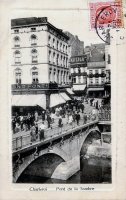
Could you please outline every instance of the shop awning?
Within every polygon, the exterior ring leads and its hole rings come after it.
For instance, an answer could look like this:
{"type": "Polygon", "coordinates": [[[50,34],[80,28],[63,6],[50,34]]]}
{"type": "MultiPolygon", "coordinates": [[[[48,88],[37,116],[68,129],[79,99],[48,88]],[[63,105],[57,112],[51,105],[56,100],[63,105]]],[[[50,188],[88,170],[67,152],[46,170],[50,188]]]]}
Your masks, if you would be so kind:
{"type": "Polygon", "coordinates": [[[61,95],[57,94],[51,94],[50,97],[50,107],[54,107],[54,106],[62,104],[66,102],[65,99],[63,99],[61,95]]]}
{"type": "Polygon", "coordinates": [[[74,94],[71,88],[68,88],[66,89],[69,94],[74,94]]]}
{"type": "Polygon", "coordinates": [[[88,88],[88,91],[103,91],[105,89],[103,88],[88,88]]]}
{"type": "Polygon", "coordinates": [[[73,85],[73,90],[76,91],[81,91],[85,90],[86,86],[87,85],[73,85]]]}
{"type": "Polygon", "coordinates": [[[46,98],[45,94],[40,94],[42,95],[13,95],[12,98],[12,106],[37,106],[37,105],[43,108],[44,109],[46,109],[46,98]]]}
{"type": "Polygon", "coordinates": [[[60,92],[62,93],[59,93],[64,100],[67,101],[72,99],[64,92],[60,92]]]}

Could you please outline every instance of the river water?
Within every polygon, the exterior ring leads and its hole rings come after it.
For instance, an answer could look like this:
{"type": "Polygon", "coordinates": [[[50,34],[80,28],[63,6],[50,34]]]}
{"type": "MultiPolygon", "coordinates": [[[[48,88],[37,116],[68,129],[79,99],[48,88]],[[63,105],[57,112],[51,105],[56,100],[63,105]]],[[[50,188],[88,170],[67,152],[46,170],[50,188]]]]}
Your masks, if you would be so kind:
{"type": "Polygon", "coordinates": [[[66,181],[41,177],[31,176],[26,175],[22,176],[22,178],[18,181],[21,183],[46,183],[44,184],[53,183],[66,183],[64,184],[71,183],[76,184],[97,183],[111,183],[111,161],[110,159],[100,158],[94,157],[96,158],[90,158],[86,159],[82,158],[81,161],[81,167],[80,171],[79,171],[71,177],[66,181]]]}

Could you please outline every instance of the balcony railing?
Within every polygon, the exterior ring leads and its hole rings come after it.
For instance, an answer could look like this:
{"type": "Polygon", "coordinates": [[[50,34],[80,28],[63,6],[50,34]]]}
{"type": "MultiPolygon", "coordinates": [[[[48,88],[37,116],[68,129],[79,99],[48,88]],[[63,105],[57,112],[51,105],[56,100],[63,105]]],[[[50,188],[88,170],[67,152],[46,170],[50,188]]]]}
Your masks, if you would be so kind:
{"type": "Polygon", "coordinates": [[[88,84],[88,86],[86,87],[91,88],[103,88],[104,86],[104,84],[88,84]]]}
{"type": "Polygon", "coordinates": [[[97,78],[101,77],[105,77],[107,75],[104,73],[100,73],[102,74],[97,73],[93,74],[94,73],[90,73],[88,76],[89,78],[93,78],[93,77],[97,78]]]}
{"type": "Polygon", "coordinates": [[[38,61],[36,60],[32,60],[32,63],[38,63],[38,61]]]}
{"type": "Polygon", "coordinates": [[[77,71],[77,73],[75,72],[70,74],[72,75],[70,76],[87,76],[87,73],[86,72],[82,72],[78,73],[77,71]]]}

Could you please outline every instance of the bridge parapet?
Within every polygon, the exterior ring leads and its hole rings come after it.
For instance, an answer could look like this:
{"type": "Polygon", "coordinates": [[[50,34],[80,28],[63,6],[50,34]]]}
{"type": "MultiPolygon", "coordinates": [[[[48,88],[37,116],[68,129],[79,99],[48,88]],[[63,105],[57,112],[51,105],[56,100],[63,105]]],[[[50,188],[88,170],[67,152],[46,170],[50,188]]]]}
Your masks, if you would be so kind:
{"type": "Polygon", "coordinates": [[[74,128],[63,132],[62,133],[62,134],[55,135],[52,137],[45,139],[46,140],[36,142],[28,146],[26,146],[13,152],[13,172],[14,182],[16,182],[25,169],[39,158],[44,155],[53,154],[60,156],[65,162],[62,165],[62,162],[60,166],[63,170],[63,167],[65,167],[64,170],[60,171],[60,174],[58,168],[52,176],[54,178],[61,178],[62,175],[62,181],[65,177],[65,180],[75,173],[80,169],[79,161],[80,155],[80,151],[85,140],[92,131],[94,136],[96,131],[100,132],[97,125],[99,120],[95,120],[95,121],[87,123],[88,124],[77,126],[79,127],[72,127],[74,128]]]}
{"type": "Polygon", "coordinates": [[[47,143],[50,144],[54,141],[60,139],[63,141],[63,138],[67,136],[72,137],[77,134],[82,132],[83,130],[88,129],[86,130],[92,129],[98,124],[98,120],[97,120],[90,122],[86,124],[83,124],[79,126],[71,126],[71,129],[67,129],[67,126],[64,127],[57,130],[57,132],[53,135],[49,136],[46,138],[40,141],[41,140],[38,140],[32,143],[30,133],[29,133],[26,135],[19,137],[15,138],[13,141],[13,155],[15,155],[22,152],[27,151],[36,147],[39,146],[47,144],[47,143]]]}

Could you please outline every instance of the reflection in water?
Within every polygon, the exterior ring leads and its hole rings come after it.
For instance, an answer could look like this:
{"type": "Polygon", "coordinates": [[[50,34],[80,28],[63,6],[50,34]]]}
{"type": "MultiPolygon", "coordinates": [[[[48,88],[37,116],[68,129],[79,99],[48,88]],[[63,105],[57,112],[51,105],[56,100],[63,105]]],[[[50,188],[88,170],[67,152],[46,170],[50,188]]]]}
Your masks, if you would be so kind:
{"type": "Polygon", "coordinates": [[[79,172],[78,172],[66,181],[41,177],[31,176],[26,175],[22,176],[22,178],[18,181],[21,183],[76,183],[74,184],[81,183],[111,183],[111,161],[110,159],[98,158],[95,157],[95,158],[84,159],[83,157],[81,160],[81,168],[79,172]]]}

